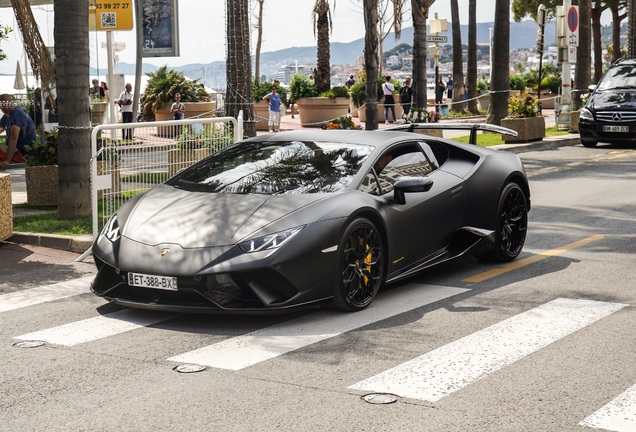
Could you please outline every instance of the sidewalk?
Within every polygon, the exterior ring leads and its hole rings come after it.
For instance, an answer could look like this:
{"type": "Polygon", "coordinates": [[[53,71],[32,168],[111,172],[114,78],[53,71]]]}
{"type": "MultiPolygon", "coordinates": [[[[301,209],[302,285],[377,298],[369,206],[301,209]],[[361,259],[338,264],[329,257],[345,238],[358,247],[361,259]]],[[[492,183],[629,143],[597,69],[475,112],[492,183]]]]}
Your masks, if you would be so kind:
{"type": "MultiPolygon", "coordinates": [[[[44,234],[15,232],[13,236],[6,241],[14,243],[36,245],[56,249],[80,253],[87,251],[91,247],[93,240],[92,235],[74,236],[67,236],[44,234]]],[[[549,137],[542,140],[528,143],[512,144],[503,144],[491,147],[493,149],[507,151],[515,153],[552,149],[563,146],[568,146],[580,144],[580,138],[578,134],[568,134],[555,137],[549,137]]],[[[37,214],[38,210],[28,210],[17,208],[16,204],[26,203],[26,185],[24,171],[24,164],[10,165],[6,172],[11,175],[13,214],[15,216],[27,214],[37,214]]],[[[281,131],[303,129],[300,123],[299,115],[292,116],[288,114],[281,118],[281,131]]],[[[554,111],[544,109],[543,113],[546,123],[546,127],[552,127],[555,123],[554,111]]],[[[441,121],[466,122],[485,122],[485,116],[456,119],[444,119],[441,121]]],[[[444,138],[452,139],[461,136],[468,135],[467,131],[444,131],[444,138]]],[[[377,126],[382,129],[395,125],[381,123],[377,126]]],[[[262,135],[268,133],[259,131],[256,135],[262,135]]],[[[354,121],[364,127],[364,123],[359,123],[355,117],[354,121]]]]}

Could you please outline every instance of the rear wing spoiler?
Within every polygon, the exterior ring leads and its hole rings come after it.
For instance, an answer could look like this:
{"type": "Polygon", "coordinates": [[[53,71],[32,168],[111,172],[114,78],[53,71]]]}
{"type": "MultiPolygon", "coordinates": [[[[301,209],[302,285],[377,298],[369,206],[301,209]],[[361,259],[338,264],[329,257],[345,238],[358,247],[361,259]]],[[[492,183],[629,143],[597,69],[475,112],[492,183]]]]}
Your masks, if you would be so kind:
{"type": "Polygon", "coordinates": [[[414,123],[404,124],[382,129],[380,130],[391,131],[405,131],[412,132],[417,129],[431,129],[454,130],[470,130],[469,144],[476,144],[477,140],[477,131],[483,131],[508,135],[515,137],[518,135],[517,131],[500,126],[486,123],[451,123],[445,122],[443,123],[414,123]]]}

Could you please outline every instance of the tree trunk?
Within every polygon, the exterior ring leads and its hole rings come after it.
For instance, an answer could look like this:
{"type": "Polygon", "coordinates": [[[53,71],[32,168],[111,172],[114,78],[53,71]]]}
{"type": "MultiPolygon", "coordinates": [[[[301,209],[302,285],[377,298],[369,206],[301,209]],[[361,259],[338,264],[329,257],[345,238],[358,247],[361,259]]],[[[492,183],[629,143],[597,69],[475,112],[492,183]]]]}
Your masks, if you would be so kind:
{"type": "Polygon", "coordinates": [[[467,107],[469,112],[473,114],[479,114],[479,112],[476,98],[477,94],[477,41],[476,12],[476,0],[469,0],[469,15],[468,38],[467,78],[468,92],[468,100],[467,107]]]}
{"type": "Polygon", "coordinates": [[[510,0],[496,0],[495,6],[494,25],[494,32],[493,45],[491,63],[492,72],[490,84],[491,92],[491,102],[488,113],[487,122],[492,124],[500,125],[502,119],[508,115],[508,103],[510,79],[509,78],[509,62],[510,4],[510,0]]]}
{"type": "Polygon", "coordinates": [[[591,48],[591,5],[590,0],[579,0],[579,45],[577,51],[577,59],[575,74],[575,92],[573,92],[573,107],[575,111],[581,108],[581,96],[587,89],[590,84],[591,74],[590,54],[591,48]]]}
{"type": "Polygon", "coordinates": [[[627,16],[624,14],[620,15],[619,10],[619,5],[611,6],[612,18],[612,29],[613,51],[613,57],[612,62],[616,61],[622,57],[621,50],[621,21],[627,16]]]}
{"type": "Polygon", "coordinates": [[[411,0],[411,7],[414,31],[413,50],[413,78],[412,82],[413,92],[413,103],[412,107],[418,107],[427,108],[427,53],[426,44],[427,22],[429,9],[434,0],[411,0]]]}
{"type": "Polygon", "coordinates": [[[363,7],[364,11],[365,39],[364,57],[365,63],[366,80],[365,107],[366,113],[365,130],[374,130],[378,128],[378,103],[377,91],[379,70],[378,65],[378,41],[379,41],[377,28],[378,16],[378,7],[377,0],[363,0],[363,7]]]}
{"type": "Polygon", "coordinates": [[[315,28],[317,39],[317,67],[314,74],[314,78],[318,92],[320,93],[328,91],[331,87],[330,80],[330,45],[329,34],[331,30],[330,25],[330,9],[328,0],[317,0],[314,9],[315,28]]]}
{"type": "Polygon", "coordinates": [[[459,16],[459,8],[457,0],[451,0],[452,39],[453,51],[453,76],[452,101],[451,110],[457,112],[463,111],[463,84],[464,80],[463,69],[463,57],[461,35],[461,26],[459,16]]]}
{"type": "Polygon", "coordinates": [[[251,137],[256,136],[256,131],[253,110],[253,104],[251,78],[251,62],[249,36],[250,32],[249,23],[249,0],[226,0],[226,34],[227,42],[226,75],[227,82],[226,103],[226,115],[237,118],[240,111],[243,111],[244,125],[244,132],[246,136],[251,137]]]}
{"type": "Polygon", "coordinates": [[[256,83],[260,83],[261,78],[260,75],[260,59],[262,46],[263,24],[263,7],[265,0],[257,0],[258,2],[257,29],[257,38],[255,52],[255,58],[254,62],[255,66],[255,70],[254,74],[256,83]]]}
{"type": "Polygon", "coordinates": [[[627,44],[628,56],[632,57],[636,57],[636,22],[635,24],[636,16],[636,0],[628,0],[628,7],[627,5],[628,16],[627,44]]]}
{"type": "Polygon", "coordinates": [[[604,7],[598,6],[591,10],[592,31],[593,39],[594,68],[594,82],[597,83],[602,76],[603,72],[602,50],[601,31],[601,25],[600,20],[604,7]]]}
{"type": "Polygon", "coordinates": [[[87,88],[89,68],[88,10],[85,0],[69,0],[55,2],[54,22],[55,57],[57,102],[59,116],[58,149],[59,178],[58,189],[58,208],[57,215],[59,219],[74,219],[91,216],[91,206],[90,163],[91,154],[90,135],[90,109],[87,88]]]}

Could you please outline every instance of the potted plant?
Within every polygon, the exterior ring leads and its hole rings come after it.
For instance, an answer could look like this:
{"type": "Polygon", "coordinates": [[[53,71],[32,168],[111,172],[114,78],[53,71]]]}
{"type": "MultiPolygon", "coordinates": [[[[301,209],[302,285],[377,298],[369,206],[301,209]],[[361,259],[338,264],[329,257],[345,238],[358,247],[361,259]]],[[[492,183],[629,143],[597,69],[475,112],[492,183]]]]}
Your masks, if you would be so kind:
{"type": "Polygon", "coordinates": [[[355,124],[350,116],[346,115],[332,120],[325,125],[321,127],[326,130],[347,129],[362,129],[360,125],[355,124]]]}
{"type": "MultiPolygon", "coordinates": [[[[407,124],[437,123],[440,121],[441,114],[438,112],[418,107],[411,107],[409,114],[404,117],[407,124]]],[[[437,137],[443,137],[443,131],[440,129],[413,129],[414,132],[437,137]]]]}
{"type": "Polygon", "coordinates": [[[269,82],[264,82],[259,84],[255,82],[252,89],[252,93],[255,104],[254,105],[254,113],[256,120],[256,130],[263,131],[268,130],[269,108],[268,103],[262,99],[263,97],[270,93],[272,86],[275,86],[280,97],[281,101],[281,117],[285,112],[285,108],[288,104],[287,93],[286,89],[278,84],[269,82]]]}
{"type": "Polygon", "coordinates": [[[150,121],[155,120],[172,120],[173,117],[170,111],[170,107],[174,100],[175,93],[180,93],[182,102],[186,105],[185,118],[207,113],[204,117],[212,117],[212,112],[216,107],[216,102],[210,102],[209,96],[202,84],[195,80],[187,79],[182,72],[167,69],[166,65],[153,72],[147,73],[148,81],[144,92],[140,102],[142,109],[143,118],[150,121]]]}
{"type": "Polygon", "coordinates": [[[55,129],[49,132],[45,131],[43,136],[34,142],[33,145],[25,146],[26,151],[25,160],[26,158],[25,176],[27,195],[27,204],[34,206],[57,206],[58,202],[58,190],[57,186],[59,177],[58,172],[58,130],[55,129]]]}
{"type": "Polygon", "coordinates": [[[316,85],[313,81],[302,75],[295,75],[290,84],[290,102],[298,104],[301,125],[307,127],[320,127],[332,120],[347,114],[349,106],[349,90],[344,86],[337,86],[319,95],[316,85]]]}
{"type": "Polygon", "coordinates": [[[480,110],[485,110],[486,112],[489,108],[490,104],[489,83],[487,81],[479,79],[477,83],[477,93],[480,110]]]}
{"type": "Polygon", "coordinates": [[[517,131],[518,135],[514,137],[507,135],[502,135],[504,142],[508,143],[525,142],[536,140],[541,140],[545,135],[545,119],[539,115],[539,103],[537,99],[531,96],[527,96],[522,98],[513,97],[509,99],[508,109],[509,115],[501,121],[501,126],[517,131]]]}

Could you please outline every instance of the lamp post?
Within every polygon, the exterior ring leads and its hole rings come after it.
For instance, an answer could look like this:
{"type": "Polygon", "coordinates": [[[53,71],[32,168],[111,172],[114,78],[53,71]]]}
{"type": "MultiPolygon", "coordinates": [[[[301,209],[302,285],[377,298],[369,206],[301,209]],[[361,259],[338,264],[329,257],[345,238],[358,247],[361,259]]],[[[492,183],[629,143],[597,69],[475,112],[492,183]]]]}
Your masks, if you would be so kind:
{"type": "MultiPolygon", "coordinates": [[[[430,50],[435,60],[435,82],[434,87],[435,97],[437,100],[437,88],[439,80],[439,58],[441,54],[441,49],[439,45],[440,40],[439,33],[448,31],[448,25],[446,19],[439,19],[437,11],[434,14],[435,19],[430,21],[430,32],[434,34],[435,36],[426,39],[432,39],[435,44],[430,50]]],[[[435,111],[439,113],[440,107],[436,99],[435,107],[435,111]]]]}

